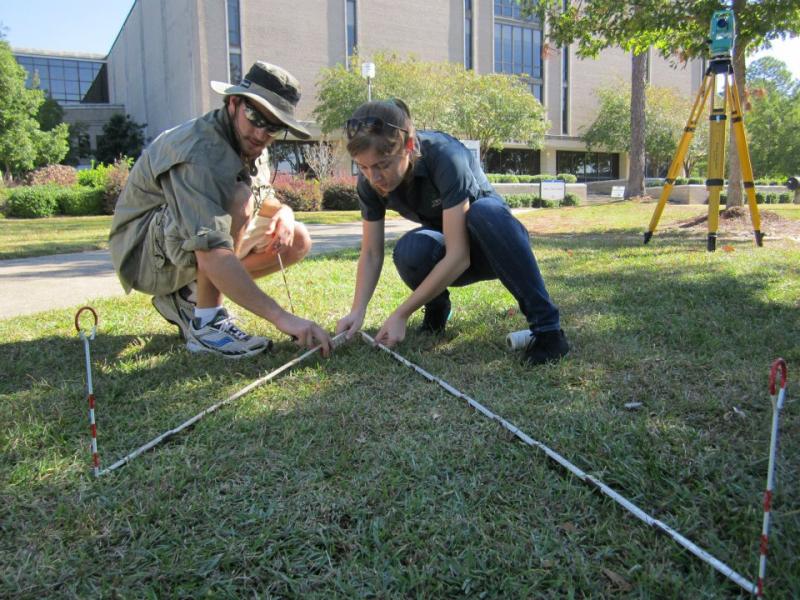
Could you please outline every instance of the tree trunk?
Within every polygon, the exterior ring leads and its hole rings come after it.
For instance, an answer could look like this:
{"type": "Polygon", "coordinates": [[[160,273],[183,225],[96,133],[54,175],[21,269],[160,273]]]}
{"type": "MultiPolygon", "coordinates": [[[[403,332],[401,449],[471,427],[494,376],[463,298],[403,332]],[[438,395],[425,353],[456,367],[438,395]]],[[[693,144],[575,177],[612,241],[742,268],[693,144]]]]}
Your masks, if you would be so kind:
{"type": "MultiPolygon", "coordinates": [[[[728,172],[727,206],[742,206],[744,203],[742,189],[742,175],[739,156],[734,135],[732,119],[729,123],[729,149],[728,172]]],[[[742,36],[736,35],[734,42],[732,62],[736,84],[739,92],[739,100],[743,113],[745,102],[744,96],[746,80],[745,76],[746,68],[745,57],[748,40],[742,36]]],[[[735,0],[733,6],[737,22],[745,7],[746,0],[735,0]]],[[[731,114],[732,107],[728,107],[728,115],[731,114]]]]}
{"type": "Polygon", "coordinates": [[[647,55],[646,51],[632,56],[631,87],[631,139],[629,173],[625,193],[625,198],[644,196],[645,150],[645,98],[647,55]]]}

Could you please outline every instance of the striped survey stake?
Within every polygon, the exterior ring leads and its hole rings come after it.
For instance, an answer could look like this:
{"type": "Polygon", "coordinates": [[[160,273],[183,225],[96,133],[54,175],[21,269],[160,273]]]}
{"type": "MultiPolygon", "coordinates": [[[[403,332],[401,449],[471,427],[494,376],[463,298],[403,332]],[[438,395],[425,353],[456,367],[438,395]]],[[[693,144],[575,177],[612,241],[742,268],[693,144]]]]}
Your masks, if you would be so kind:
{"type": "Polygon", "coordinates": [[[93,470],[95,477],[99,477],[100,471],[100,463],[97,445],[97,434],[95,418],[95,400],[93,389],[89,342],[95,339],[98,322],[98,317],[96,311],[87,305],[78,310],[75,316],[75,326],[80,338],[84,343],[87,380],[87,391],[89,410],[89,418],[91,437],[91,447],[93,470]],[[87,335],[84,330],[81,329],[79,320],[81,315],[85,311],[90,311],[94,318],[94,325],[92,326],[91,333],[87,335]]]}
{"type": "Polygon", "coordinates": [[[775,479],[775,461],[778,441],[780,413],[784,403],[788,373],[786,363],[783,358],[778,358],[772,363],[769,379],[769,389],[773,411],[767,479],[763,503],[764,511],[762,530],[760,541],[760,550],[759,571],[757,583],[757,596],[763,596],[768,546],[768,541],[771,513],[771,505],[775,479]],[[776,378],[780,370],[781,377],[779,388],[776,388],[776,378]]]}

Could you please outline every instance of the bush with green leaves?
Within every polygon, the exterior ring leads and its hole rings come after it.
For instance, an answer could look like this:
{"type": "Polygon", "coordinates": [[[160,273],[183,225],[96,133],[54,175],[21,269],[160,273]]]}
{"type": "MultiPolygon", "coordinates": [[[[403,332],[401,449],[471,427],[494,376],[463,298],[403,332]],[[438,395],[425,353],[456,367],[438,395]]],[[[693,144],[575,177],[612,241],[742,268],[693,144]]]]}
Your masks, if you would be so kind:
{"type": "Polygon", "coordinates": [[[81,170],[77,172],[77,182],[81,185],[89,187],[93,187],[104,188],[108,178],[108,174],[112,167],[104,164],[96,164],[90,169],[81,170]]]}
{"type": "Polygon", "coordinates": [[[534,194],[510,194],[503,197],[507,205],[511,208],[515,208],[530,207],[532,203],[536,197],[534,194]]]}
{"type": "Polygon", "coordinates": [[[47,185],[40,186],[22,186],[14,188],[9,191],[6,211],[8,216],[19,218],[41,218],[53,216],[59,211],[58,195],[60,190],[57,186],[47,185]]]}
{"type": "Polygon", "coordinates": [[[576,194],[570,193],[566,193],[564,198],[561,202],[561,206],[565,207],[576,206],[580,206],[580,198],[576,194]]]}
{"type": "Polygon", "coordinates": [[[556,206],[556,202],[552,200],[546,199],[541,198],[537,196],[535,196],[531,204],[531,207],[536,208],[553,208],[556,206]]]}
{"type": "Polygon", "coordinates": [[[697,177],[690,177],[688,180],[688,184],[693,185],[704,184],[705,180],[701,178],[697,177]]]}
{"type": "Polygon", "coordinates": [[[57,199],[60,211],[62,213],[69,216],[78,216],[99,215],[103,213],[104,190],[101,188],[93,188],[77,185],[66,188],[61,188],[57,193],[57,199]]]}
{"type": "Polygon", "coordinates": [[[790,193],[786,192],[779,194],[779,198],[778,203],[782,204],[786,204],[791,203],[792,199],[792,197],[790,193]]]}
{"type": "Polygon", "coordinates": [[[688,178],[684,177],[676,177],[675,180],[674,185],[684,185],[688,184],[689,180],[688,178]]]}
{"type": "Polygon", "coordinates": [[[757,204],[761,204],[765,203],[766,197],[765,193],[763,192],[757,191],[755,194],[757,204]]]}
{"type": "Polygon", "coordinates": [[[357,191],[355,186],[350,184],[335,182],[333,183],[328,183],[323,186],[322,199],[322,208],[325,210],[355,210],[359,209],[359,200],[357,191]]]}
{"type": "Polygon", "coordinates": [[[565,183],[575,183],[577,182],[577,178],[574,174],[568,173],[560,173],[556,175],[556,178],[565,181],[565,183]]]}

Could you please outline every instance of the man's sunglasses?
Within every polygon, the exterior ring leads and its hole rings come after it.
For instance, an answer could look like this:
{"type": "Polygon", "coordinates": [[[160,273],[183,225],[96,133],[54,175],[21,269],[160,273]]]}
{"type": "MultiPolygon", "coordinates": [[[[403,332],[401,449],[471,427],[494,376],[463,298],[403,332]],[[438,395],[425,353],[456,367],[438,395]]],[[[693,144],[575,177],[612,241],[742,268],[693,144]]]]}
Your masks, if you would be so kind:
{"type": "Polygon", "coordinates": [[[381,134],[390,129],[398,130],[408,135],[408,130],[393,124],[385,121],[378,117],[370,116],[368,117],[352,118],[347,121],[345,125],[346,134],[348,139],[352,139],[363,130],[370,133],[381,134]]]}
{"type": "Polygon", "coordinates": [[[244,114],[249,123],[256,128],[265,130],[266,133],[271,136],[287,129],[285,125],[281,123],[276,123],[267,119],[246,99],[243,101],[244,109],[244,114]]]}

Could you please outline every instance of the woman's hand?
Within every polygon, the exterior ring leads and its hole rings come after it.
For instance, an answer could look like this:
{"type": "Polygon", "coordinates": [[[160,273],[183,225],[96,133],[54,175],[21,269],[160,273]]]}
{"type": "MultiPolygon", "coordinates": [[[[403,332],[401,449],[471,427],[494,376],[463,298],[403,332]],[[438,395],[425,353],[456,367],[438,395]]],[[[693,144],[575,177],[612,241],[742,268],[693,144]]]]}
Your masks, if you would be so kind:
{"type": "Polygon", "coordinates": [[[326,357],[329,356],[332,346],[330,336],[315,322],[298,317],[287,312],[284,313],[274,324],[279,330],[293,338],[299,346],[310,349],[318,345],[321,346],[322,355],[326,357]]]}
{"type": "Polygon", "coordinates": [[[406,332],[406,324],[407,320],[395,312],[387,319],[375,337],[375,341],[384,345],[389,348],[393,347],[404,340],[406,332]]]}
{"type": "Polygon", "coordinates": [[[336,335],[346,331],[345,339],[349,340],[358,332],[363,324],[364,318],[365,316],[363,311],[356,311],[354,310],[338,321],[336,329],[336,335]]]}

